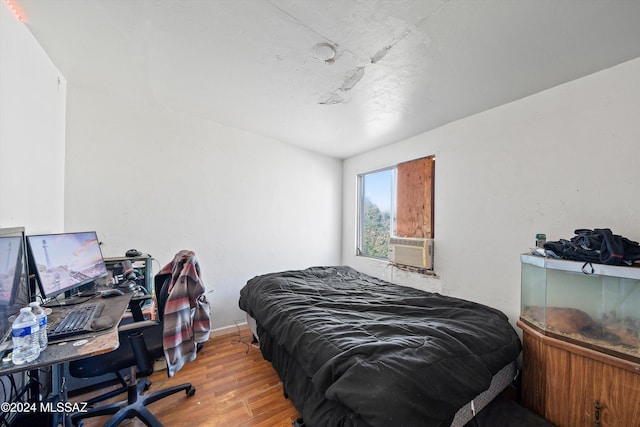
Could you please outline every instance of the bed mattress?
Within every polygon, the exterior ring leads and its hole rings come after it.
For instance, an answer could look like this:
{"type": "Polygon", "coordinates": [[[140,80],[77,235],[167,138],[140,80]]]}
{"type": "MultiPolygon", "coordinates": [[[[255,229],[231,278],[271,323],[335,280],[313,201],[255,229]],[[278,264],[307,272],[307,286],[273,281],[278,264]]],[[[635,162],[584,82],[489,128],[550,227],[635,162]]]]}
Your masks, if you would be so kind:
{"type": "Polygon", "coordinates": [[[439,426],[461,425],[472,416],[472,405],[477,412],[483,405],[477,396],[490,389],[486,396],[491,397],[513,379],[513,362],[520,351],[520,340],[502,312],[476,303],[391,284],[358,272],[348,267],[316,267],[310,269],[259,276],[248,282],[241,292],[240,307],[256,321],[255,331],[264,357],[271,362],[282,380],[285,390],[308,426],[367,426],[412,425],[439,426]]]}

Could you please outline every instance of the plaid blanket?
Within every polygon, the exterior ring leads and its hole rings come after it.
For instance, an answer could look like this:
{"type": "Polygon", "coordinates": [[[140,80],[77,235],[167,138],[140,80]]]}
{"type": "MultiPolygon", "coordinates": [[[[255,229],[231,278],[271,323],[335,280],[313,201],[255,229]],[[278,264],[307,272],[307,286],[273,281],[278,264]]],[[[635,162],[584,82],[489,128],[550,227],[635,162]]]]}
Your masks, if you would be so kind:
{"type": "Polygon", "coordinates": [[[207,342],[210,332],[210,306],[204,293],[205,289],[200,276],[200,268],[193,251],[183,250],[176,254],[173,260],[161,269],[157,275],[170,274],[172,279],[169,288],[164,310],[163,325],[163,345],[170,378],[186,363],[192,361],[196,358],[197,344],[207,342]]]}

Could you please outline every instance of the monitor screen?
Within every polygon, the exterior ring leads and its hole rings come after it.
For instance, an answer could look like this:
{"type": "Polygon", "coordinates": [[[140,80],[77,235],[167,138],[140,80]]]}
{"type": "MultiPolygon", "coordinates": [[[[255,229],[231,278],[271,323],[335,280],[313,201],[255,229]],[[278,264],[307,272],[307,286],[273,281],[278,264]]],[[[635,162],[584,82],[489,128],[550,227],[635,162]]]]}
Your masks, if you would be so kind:
{"type": "Polygon", "coordinates": [[[92,282],[107,275],[107,270],[104,262],[96,232],[81,232],[77,233],[70,233],[26,236],[30,260],[30,266],[36,276],[42,298],[52,298],[63,292],[71,291],[81,286],[92,282]]]}
{"type": "Polygon", "coordinates": [[[19,311],[21,307],[27,306],[29,302],[29,293],[25,243],[24,236],[24,228],[20,227],[14,228],[4,228],[0,229],[0,350],[2,350],[10,331],[12,321],[19,311]]]}

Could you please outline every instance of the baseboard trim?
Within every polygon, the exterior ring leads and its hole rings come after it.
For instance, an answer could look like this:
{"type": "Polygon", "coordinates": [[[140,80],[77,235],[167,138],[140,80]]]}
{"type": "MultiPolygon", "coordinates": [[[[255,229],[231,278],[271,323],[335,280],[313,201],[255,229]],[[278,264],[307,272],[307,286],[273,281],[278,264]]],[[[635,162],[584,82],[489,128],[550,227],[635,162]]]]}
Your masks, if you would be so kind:
{"type": "Polygon", "coordinates": [[[236,333],[240,331],[250,330],[246,322],[241,322],[243,323],[238,323],[234,325],[227,326],[215,329],[210,332],[210,337],[215,337],[236,333]]]}

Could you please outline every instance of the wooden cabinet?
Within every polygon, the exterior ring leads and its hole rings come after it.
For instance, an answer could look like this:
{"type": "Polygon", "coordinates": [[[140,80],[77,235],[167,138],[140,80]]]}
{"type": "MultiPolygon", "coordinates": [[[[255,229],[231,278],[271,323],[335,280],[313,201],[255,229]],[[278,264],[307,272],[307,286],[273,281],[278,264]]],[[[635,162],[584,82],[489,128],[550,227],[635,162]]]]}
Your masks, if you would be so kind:
{"type": "Polygon", "coordinates": [[[640,364],[635,363],[579,346],[544,335],[522,322],[517,323],[523,331],[522,401],[525,406],[560,427],[581,427],[586,426],[609,427],[640,427],[640,364]]]}

